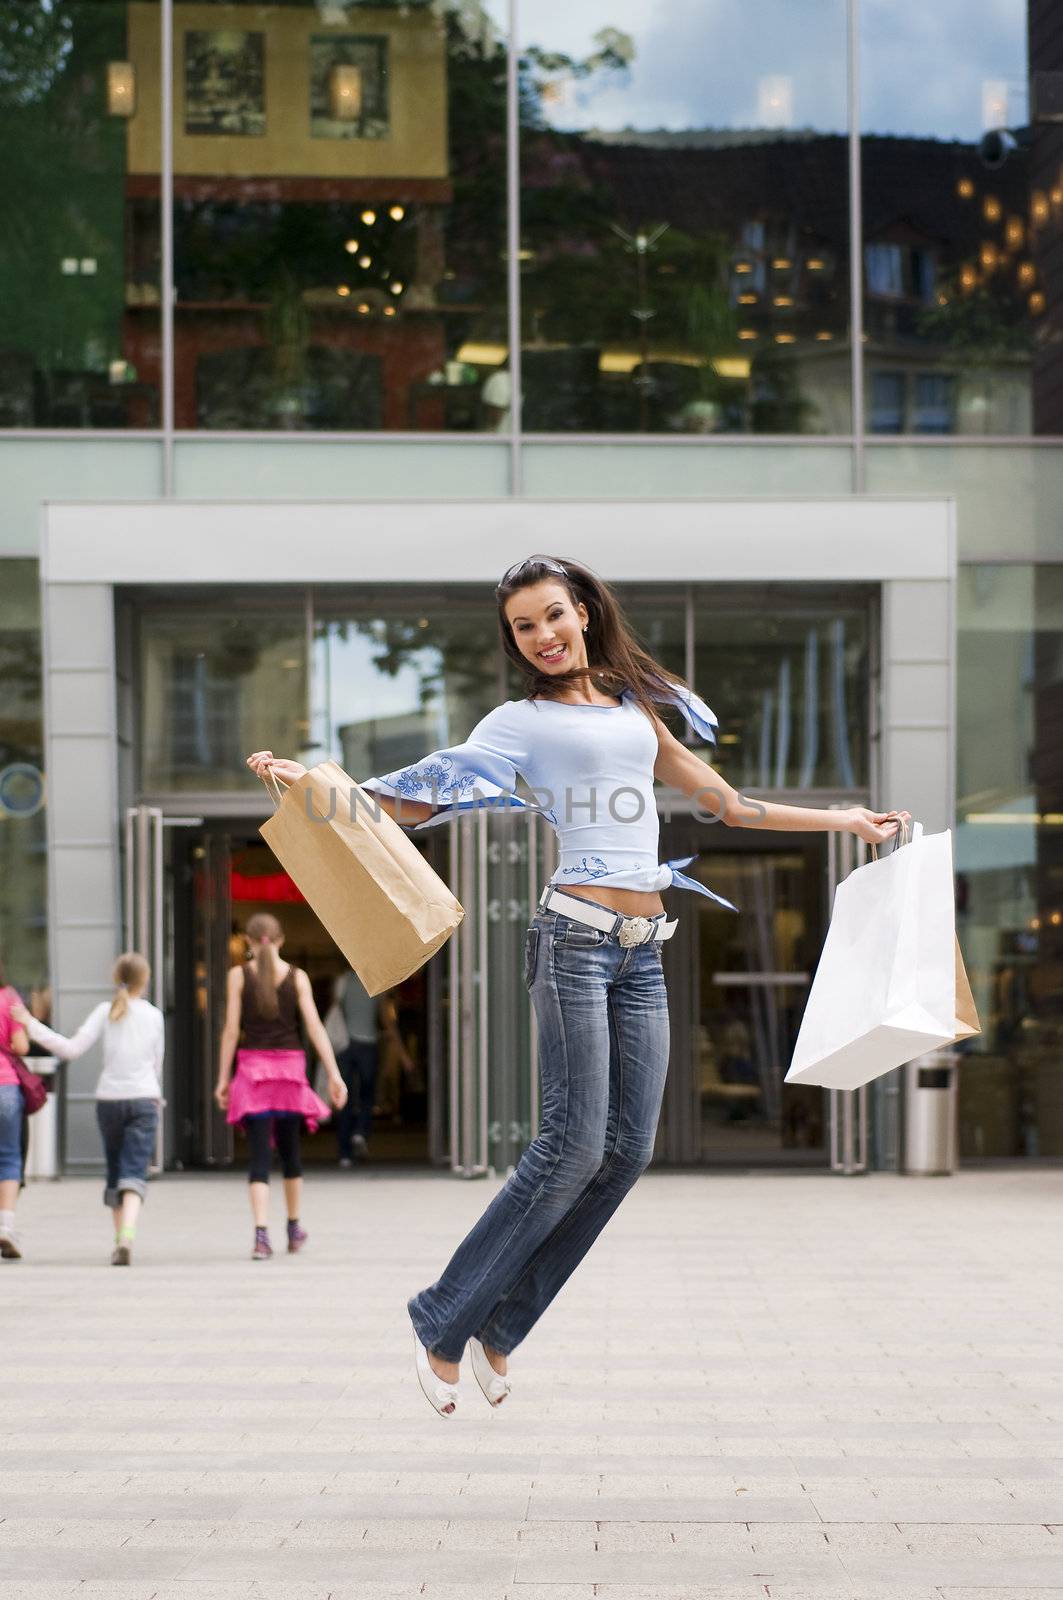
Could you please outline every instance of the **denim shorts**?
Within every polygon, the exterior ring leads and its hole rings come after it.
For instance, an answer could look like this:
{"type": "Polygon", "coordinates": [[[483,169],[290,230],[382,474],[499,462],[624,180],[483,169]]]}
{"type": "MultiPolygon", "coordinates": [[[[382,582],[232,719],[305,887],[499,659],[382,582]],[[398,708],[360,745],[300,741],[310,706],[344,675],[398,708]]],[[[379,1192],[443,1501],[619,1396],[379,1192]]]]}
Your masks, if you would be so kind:
{"type": "Polygon", "coordinates": [[[119,1205],[123,1191],[135,1192],[143,1199],[146,1193],[148,1169],[154,1153],[158,1123],[158,1101],[147,1098],[121,1100],[96,1100],[97,1121],[103,1141],[107,1172],[103,1204],[112,1208],[119,1205]]]}
{"type": "Polygon", "coordinates": [[[21,1139],[23,1115],[23,1093],[19,1084],[0,1084],[0,1181],[21,1180],[22,1172],[21,1139]]]}

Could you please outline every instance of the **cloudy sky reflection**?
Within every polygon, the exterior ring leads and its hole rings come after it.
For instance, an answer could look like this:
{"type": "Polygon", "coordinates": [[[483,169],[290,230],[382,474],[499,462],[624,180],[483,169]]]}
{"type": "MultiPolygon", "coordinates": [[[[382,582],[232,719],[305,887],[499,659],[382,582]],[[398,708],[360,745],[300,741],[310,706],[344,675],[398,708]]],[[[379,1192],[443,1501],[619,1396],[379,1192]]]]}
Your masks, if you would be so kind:
{"type": "MultiPolygon", "coordinates": [[[[633,0],[527,0],[522,10],[523,42],[583,59],[595,51],[594,36],[607,27],[632,36],[635,58],[626,76],[597,73],[582,82],[560,82],[544,113],[553,125],[573,130],[749,128],[774,125],[841,133],[846,127],[846,53],[844,0],[633,0]]],[[[912,0],[863,0],[863,127],[869,132],[974,141],[995,116],[986,108],[1004,103],[1010,124],[1022,123],[1026,114],[1026,0],[934,0],[931,7],[912,0]]]]}

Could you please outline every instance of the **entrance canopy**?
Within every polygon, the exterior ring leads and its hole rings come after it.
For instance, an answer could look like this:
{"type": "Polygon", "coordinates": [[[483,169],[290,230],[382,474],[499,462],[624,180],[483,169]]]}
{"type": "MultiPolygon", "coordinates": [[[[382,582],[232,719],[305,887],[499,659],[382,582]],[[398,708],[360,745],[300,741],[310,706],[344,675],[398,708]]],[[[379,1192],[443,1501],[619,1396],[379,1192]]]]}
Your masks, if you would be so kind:
{"type": "Polygon", "coordinates": [[[495,583],[507,565],[535,551],[569,553],[613,581],[949,581],[955,564],[951,501],[866,497],[823,500],[497,501],[277,502],[139,502],[47,505],[45,512],[41,578],[49,584],[414,582],[495,583]]]}

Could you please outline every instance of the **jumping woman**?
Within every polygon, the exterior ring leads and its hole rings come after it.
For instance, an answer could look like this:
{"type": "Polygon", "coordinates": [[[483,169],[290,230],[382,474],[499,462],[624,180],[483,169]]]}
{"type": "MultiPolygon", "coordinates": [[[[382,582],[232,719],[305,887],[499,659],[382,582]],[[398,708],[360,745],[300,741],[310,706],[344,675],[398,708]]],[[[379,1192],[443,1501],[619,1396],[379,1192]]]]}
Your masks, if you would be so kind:
{"type": "Polygon", "coordinates": [[[331,1114],[328,1106],[311,1090],[297,1021],[301,1013],[308,1037],[327,1071],[331,1104],[338,1110],[346,1103],[347,1091],[316,1007],[308,975],[280,958],[285,933],[277,919],[266,912],[250,917],[246,931],[251,947],[251,961],[230,969],[215,1098],[230,1124],[242,1124],[249,1143],[249,1190],[254,1229],[252,1260],[267,1260],[273,1253],[268,1233],[270,1172],[274,1145],[281,1161],[287,1211],[287,1251],[297,1253],[309,1237],[299,1221],[302,1189],[300,1134],[304,1120],[310,1131],[331,1114]]]}
{"type": "MultiPolygon", "coordinates": [[[[666,920],[660,892],[671,885],[705,894],[735,909],[679,870],[688,860],[660,864],[654,779],[695,799],[702,813],[729,826],[805,832],[850,832],[873,844],[893,836],[899,815],[857,807],[836,811],[746,800],[664,726],[655,707],[676,707],[702,740],[715,742],[716,718],[704,702],[639,646],[608,586],[576,561],[535,556],[508,569],[495,591],[502,648],[523,679],[526,695],[492,710],[462,744],[364,785],[399,822],[424,822],[440,809],[512,802],[518,773],[530,785],[559,838],[560,859],[525,937],[524,973],[538,1022],[542,1117],[538,1135],[435,1283],[410,1299],[419,1382],[437,1413],[451,1417],[457,1408],[460,1359],[468,1346],[476,1379],[492,1406],[510,1393],[507,1360],[566,1282],[651,1158],[667,1068],[670,1032],[660,949],[677,925],[666,920]]],[[[248,758],[253,770],[293,782],[306,770],[265,750],[248,758]]]]}

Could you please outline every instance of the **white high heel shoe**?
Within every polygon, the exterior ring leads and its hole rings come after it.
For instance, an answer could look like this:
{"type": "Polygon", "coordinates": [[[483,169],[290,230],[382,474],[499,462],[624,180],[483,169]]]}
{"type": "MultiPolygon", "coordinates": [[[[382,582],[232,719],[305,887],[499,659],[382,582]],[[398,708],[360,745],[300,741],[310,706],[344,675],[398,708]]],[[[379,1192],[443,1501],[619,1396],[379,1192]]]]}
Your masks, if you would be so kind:
{"type": "Polygon", "coordinates": [[[449,1418],[455,1413],[458,1400],[458,1387],[446,1382],[437,1375],[429,1363],[427,1350],[421,1343],[414,1329],[415,1356],[417,1377],[423,1393],[436,1412],[445,1418],[449,1418]]]}
{"type": "Polygon", "coordinates": [[[469,1338],[469,1345],[473,1374],[484,1396],[493,1408],[499,1406],[511,1392],[511,1384],[508,1377],[497,1373],[490,1363],[481,1341],[475,1338],[469,1338]]]}

